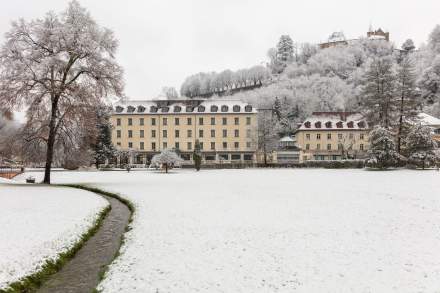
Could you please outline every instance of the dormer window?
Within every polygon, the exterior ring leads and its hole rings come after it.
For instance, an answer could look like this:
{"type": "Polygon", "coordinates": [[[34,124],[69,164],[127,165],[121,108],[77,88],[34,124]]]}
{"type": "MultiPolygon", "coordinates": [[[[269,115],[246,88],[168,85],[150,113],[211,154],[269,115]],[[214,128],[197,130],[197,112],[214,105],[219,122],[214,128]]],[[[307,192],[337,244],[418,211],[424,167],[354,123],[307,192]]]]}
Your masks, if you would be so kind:
{"type": "Polygon", "coordinates": [[[213,112],[217,112],[218,110],[218,106],[214,105],[213,104],[210,108],[210,111],[213,112]]]}
{"type": "Polygon", "coordinates": [[[144,106],[140,105],[137,107],[137,112],[141,113],[145,112],[146,108],[144,106]]]}
{"type": "Polygon", "coordinates": [[[227,105],[223,105],[221,108],[221,111],[224,112],[228,112],[229,107],[227,105]]]}
{"type": "Polygon", "coordinates": [[[168,113],[169,111],[169,107],[162,107],[162,113],[168,113]]]}
{"type": "Polygon", "coordinates": [[[336,127],[339,128],[343,128],[343,123],[344,122],[340,121],[336,123],[336,127]]]}
{"type": "Polygon", "coordinates": [[[358,127],[361,128],[365,128],[365,122],[363,121],[361,121],[357,123],[358,127]]]}
{"type": "Polygon", "coordinates": [[[240,112],[240,108],[241,109],[239,105],[234,105],[233,108],[233,112],[240,112]]]}
{"type": "Polygon", "coordinates": [[[354,123],[355,122],[351,121],[347,123],[347,127],[349,128],[353,128],[354,127],[354,123]]]}
{"type": "Polygon", "coordinates": [[[328,128],[332,128],[332,123],[333,122],[329,121],[325,123],[325,127],[328,128]]]}
{"type": "Polygon", "coordinates": [[[151,106],[150,108],[150,112],[153,113],[157,113],[158,109],[156,106],[151,106]]]}
{"type": "Polygon", "coordinates": [[[119,113],[123,112],[124,108],[125,107],[120,106],[116,106],[115,110],[118,114],[119,113]]]}
{"type": "Polygon", "coordinates": [[[321,128],[321,122],[319,121],[317,122],[315,122],[315,128],[321,128]]]}
{"type": "Polygon", "coordinates": [[[246,105],[245,108],[245,112],[252,112],[252,106],[250,105],[246,105]]]}
{"type": "Polygon", "coordinates": [[[307,128],[311,128],[311,122],[307,121],[304,123],[305,128],[306,127],[307,128]]]}
{"type": "Polygon", "coordinates": [[[186,112],[193,112],[194,108],[190,106],[187,106],[186,108],[186,112]]]}
{"type": "Polygon", "coordinates": [[[133,113],[135,111],[135,107],[131,106],[128,106],[127,109],[128,114],[129,113],[133,113]]]}
{"type": "Polygon", "coordinates": [[[199,107],[198,105],[197,111],[200,112],[205,112],[205,106],[200,105],[199,107]]]}
{"type": "Polygon", "coordinates": [[[175,112],[181,112],[182,109],[181,106],[176,105],[176,107],[175,105],[173,109],[174,111],[175,112]]]}

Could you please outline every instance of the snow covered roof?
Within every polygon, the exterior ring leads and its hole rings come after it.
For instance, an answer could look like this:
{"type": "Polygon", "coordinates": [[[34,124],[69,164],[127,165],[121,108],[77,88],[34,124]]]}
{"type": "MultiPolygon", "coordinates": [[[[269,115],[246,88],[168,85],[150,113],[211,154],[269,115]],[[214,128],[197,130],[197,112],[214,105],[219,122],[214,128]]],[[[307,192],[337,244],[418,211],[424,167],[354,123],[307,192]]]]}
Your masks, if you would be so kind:
{"type": "Polygon", "coordinates": [[[368,38],[368,39],[373,40],[385,40],[386,38],[385,36],[381,35],[370,35],[368,38]]]}
{"type": "Polygon", "coordinates": [[[419,112],[418,117],[423,125],[432,126],[440,126],[440,119],[425,113],[420,113],[419,112]]]}
{"type": "Polygon", "coordinates": [[[303,122],[299,128],[299,130],[364,130],[368,129],[368,125],[360,113],[350,112],[315,112],[303,122]]]}
{"type": "Polygon", "coordinates": [[[188,99],[184,100],[180,99],[174,100],[131,100],[123,102],[120,102],[114,105],[114,114],[160,114],[171,113],[175,114],[202,113],[250,113],[257,113],[257,109],[251,105],[240,100],[214,99],[188,99]]]}
{"type": "Polygon", "coordinates": [[[281,137],[280,142],[295,142],[295,140],[289,136],[286,136],[282,138],[281,137]]]}

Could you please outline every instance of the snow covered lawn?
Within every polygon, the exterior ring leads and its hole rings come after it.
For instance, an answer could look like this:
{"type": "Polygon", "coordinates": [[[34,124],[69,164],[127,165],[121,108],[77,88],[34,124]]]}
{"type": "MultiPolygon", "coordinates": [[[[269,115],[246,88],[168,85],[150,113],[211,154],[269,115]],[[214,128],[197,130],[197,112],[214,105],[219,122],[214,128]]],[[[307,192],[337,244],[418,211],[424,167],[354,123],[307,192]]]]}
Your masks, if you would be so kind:
{"type": "Polygon", "coordinates": [[[101,285],[105,292],[253,292],[440,292],[440,173],[435,171],[392,171],[380,172],[357,170],[286,169],[282,170],[218,170],[195,172],[191,170],[180,170],[168,175],[145,171],[129,172],[57,172],[52,175],[56,182],[74,182],[91,183],[104,189],[120,193],[136,204],[137,212],[121,255],[113,265],[101,285]]]}
{"type": "Polygon", "coordinates": [[[108,204],[106,200],[89,192],[68,188],[27,185],[4,185],[9,181],[3,178],[0,182],[0,204],[1,208],[0,219],[0,290],[5,288],[9,284],[35,272],[46,260],[56,258],[59,254],[68,250],[77,242],[82,234],[86,233],[96,219],[98,215],[108,204]]]}

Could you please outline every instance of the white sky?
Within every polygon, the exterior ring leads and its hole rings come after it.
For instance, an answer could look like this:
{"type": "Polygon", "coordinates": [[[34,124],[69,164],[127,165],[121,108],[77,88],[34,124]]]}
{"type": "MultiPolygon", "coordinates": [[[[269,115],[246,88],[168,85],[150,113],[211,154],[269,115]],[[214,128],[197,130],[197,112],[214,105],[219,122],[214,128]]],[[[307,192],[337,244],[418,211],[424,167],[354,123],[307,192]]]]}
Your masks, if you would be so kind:
{"type": "MultiPolygon", "coordinates": [[[[425,42],[434,25],[440,22],[440,0],[409,1],[405,0],[371,0],[367,1],[349,0],[272,0],[268,1],[248,0],[193,0],[79,0],[88,9],[99,24],[113,29],[120,43],[117,59],[125,69],[126,93],[130,99],[144,99],[156,97],[163,86],[174,86],[178,89],[186,76],[201,71],[219,71],[229,68],[233,70],[258,64],[265,61],[268,48],[273,47],[281,34],[289,34],[295,42],[319,42],[324,40],[334,31],[344,31],[347,38],[354,38],[365,34],[370,24],[375,28],[380,27],[390,31],[392,41],[399,45],[407,38],[411,38],[418,44],[425,42]]],[[[68,0],[0,0],[0,43],[3,43],[3,34],[9,29],[11,21],[22,17],[26,19],[41,17],[49,10],[60,11],[66,7],[68,0]]]]}

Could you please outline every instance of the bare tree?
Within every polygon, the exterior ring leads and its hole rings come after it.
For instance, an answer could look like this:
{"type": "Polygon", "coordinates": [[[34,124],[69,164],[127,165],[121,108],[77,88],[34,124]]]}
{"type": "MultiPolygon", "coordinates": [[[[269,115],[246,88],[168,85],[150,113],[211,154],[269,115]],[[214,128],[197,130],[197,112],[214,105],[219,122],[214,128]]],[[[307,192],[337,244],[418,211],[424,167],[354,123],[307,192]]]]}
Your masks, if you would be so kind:
{"type": "Polygon", "coordinates": [[[112,32],[108,29],[99,27],[88,13],[77,1],[73,0],[65,11],[59,15],[50,12],[43,18],[27,22],[22,20],[13,23],[11,29],[6,35],[6,42],[3,46],[0,53],[0,102],[10,108],[17,108],[24,105],[28,107],[27,115],[28,121],[38,121],[38,124],[33,126],[34,130],[33,136],[38,140],[43,141],[46,146],[46,156],[44,182],[50,184],[50,174],[54,153],[54,146],[62,128],[67,129],[67,117],[79,117],[88,107],[96,105],[104,99],[113,95],[122,96],[123,86],[122,69],[115,61],[114,57],[118,44],[112,32]]]}

